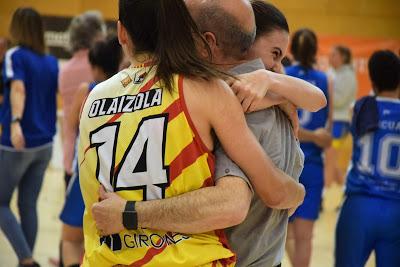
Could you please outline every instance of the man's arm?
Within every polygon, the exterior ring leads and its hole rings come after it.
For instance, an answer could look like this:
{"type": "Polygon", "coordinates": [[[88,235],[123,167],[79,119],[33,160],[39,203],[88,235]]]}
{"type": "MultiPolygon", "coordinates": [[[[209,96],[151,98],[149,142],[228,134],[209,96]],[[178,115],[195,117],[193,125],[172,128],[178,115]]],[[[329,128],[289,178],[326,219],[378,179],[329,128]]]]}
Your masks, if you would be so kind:
{"type": "MultiPolygon", "coordinates": [[[[226,177],[219,180],[215,186],[203,188],[174,197],[158,200],[145,201],[136,203],[136,209],[138,217],[138,223],[139,227],[190,234],[191,233],[202,233],[217,229],[221,229],[240,224],[245,218],[247,214],[251,200],[251,192],[247,184],[241,178],[233,177],[226,177]]],[[[98,229],[102,231],[102,235],[107,235],[117,233],[125,229],[122,224],[122,213],[126,204],[126,200],[113,193],[105,193],[101,186],[100,192],[100,196],[103,200],[97,203],[92,206],[92,213],[97,225],[98,229]]]]}

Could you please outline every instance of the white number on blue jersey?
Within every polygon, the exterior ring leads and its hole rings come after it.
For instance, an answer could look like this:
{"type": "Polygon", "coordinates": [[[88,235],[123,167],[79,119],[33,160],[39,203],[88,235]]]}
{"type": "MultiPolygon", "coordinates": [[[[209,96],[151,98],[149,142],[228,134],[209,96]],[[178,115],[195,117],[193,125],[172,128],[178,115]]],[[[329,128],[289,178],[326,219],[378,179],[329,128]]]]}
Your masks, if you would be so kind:
{"type": "Polygon", "coordinates": [[[104,185],[107,191],[136,190],[143,190],[143,200],[161,199],[165,197],[165,189],[168,184],[168,167],[164,166],[165,145],[167,118],[166,116],[151,116],[142,120],[119,165],[115,168],[115,155],[117,143],[119,127],[119,123],[108,124],[103,126],[91,133],[90,137],[91,141],[91,146],[96,148],[98,156],[98,161],[96,173],[99,182],[104,185]]]}
{"type": "Polygon", "coordinates": [[[359,171],[368,174],[373,175],[375,167],[372,162],[372,153],[378,153],[377,162],[377,171],[381,176],[385,177],[400,178],[400,136],[396,135],[386,135],[379,141],[378,151],[373,151],[373,146],[374,134],[369,134],[364,136],[359,140],[358,144],[360,148],[361,152],[360,159],[357,165],[359,171]],[[393,166],[390,164],[392,159],[391,158],[394,154],[397,148],[398,153],[397,158],[397,163],[393,166]]]}

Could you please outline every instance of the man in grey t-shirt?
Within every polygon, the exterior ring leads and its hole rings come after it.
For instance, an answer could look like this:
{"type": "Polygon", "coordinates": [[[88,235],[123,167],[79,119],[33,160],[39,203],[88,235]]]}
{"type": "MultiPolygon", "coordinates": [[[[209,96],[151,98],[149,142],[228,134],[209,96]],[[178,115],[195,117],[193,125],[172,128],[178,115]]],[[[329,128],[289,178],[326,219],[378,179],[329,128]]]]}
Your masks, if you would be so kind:
{"type": "MultiPolygon", "coordinates": [[[[266,207],[257,194],[253,191],[253,196],[248,215],[243,223],[225,230],[232,248],[237,254],[238,259],[237,266],[250,266],[254,267],[277,266],[281,263],[284,251],[288,220],[288,210],[277,210],[266,207]]],[[[283,112],[277,107],[272,107],[268,109],[252,113],[245,115],[248,125],[266,152],[271,158],[275,165],[279,167],[284,172],[298,180],[303,167],[304,157],[298,142],[295,137],[289,120],[283,112]]],[[[250,181],[237,165],[227,156],[220,145],[219,145],[215,152],[216,160],[215,179],[217,180],[226,176],[235,176],[243,178],[248,184],[252,188],[250,181]]],[[[229,71],[233,74],[239,74],[248,73],[260,69],[264,69],[263,62],[259,59],[238,66],[229,71]]]]}

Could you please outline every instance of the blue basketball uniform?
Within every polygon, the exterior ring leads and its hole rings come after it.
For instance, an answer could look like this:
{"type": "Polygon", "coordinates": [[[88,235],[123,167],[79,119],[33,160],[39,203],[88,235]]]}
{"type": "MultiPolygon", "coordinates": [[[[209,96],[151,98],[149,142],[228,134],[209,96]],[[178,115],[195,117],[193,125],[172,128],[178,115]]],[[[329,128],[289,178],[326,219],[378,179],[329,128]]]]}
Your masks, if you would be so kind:
{"type": "MultiPolygon", "coordinates": [[[[346,192],[347,197],[343,205],[338,221],[336,230],[335,267],[363,267],[374,249],[378,267],[394,267],[400,266],[400,138],[400,100],[377,97],[378,122],[376,130],[358,137],[353,123],[351,129],[354,140],[353,148],[352,165],[347,177],[346,192]]],[[[356,110],[360,101],[354,106],[356,110]]]]}
{"type": "MultiPolygon", "coordinates": [[[[324,182],[323,169],[323,161],[322,156],[323,150],[315,144],[311,142],[301,142],[301,147],[305,156],[304,168],[299,181],[305,186],[306,194],[303,204],[299,207],[291,218],[291,220],[297,217],[310,220],[315,220],[318,218],[324,182]]],[[[302,79],[311,83],[321,89],[328,100],[329,97],[328,92],[328,82],[327,75],[323,72],[312,69],[308,69],[298,65],[287,67],[285,74],[302,79]]],[[[313,113],[303,110],[299,110],[299,118],[301,127],[312,131],[326,126],[328,118],[328,107],[325,107],[317,112],[313,113]]]]}
{"type": "MultiPolygon", "coordinates": [[[[76,227],[83,227],[83,215],[85,207],[80,187],[79,178],[79,168],[77,160],[77,156],[75,154],[74,165],[74,173],[68,185],[66,194],[66,198],[63,209],[60,215],[60,220],[64,223],[76,227]]],[[[98,83],[94,82],[89,84],[89,93],[94,89],[97,84],[98,83]]]]}
{"type": "Polygon", "coordinates": [[[340,139],[346,136],[350,131],[350,124],[349,122],[341,121],[334,121],[333,124],[332,131],[332,135],[334,139],[340,139]]]}
{"type": "Polygon", "coordinates": [[[20,125],[24,134],[26,148],[32,148],[37,147],[51,143],[56,132],[56,97],[58,85],[58,63],[56,58],[52,56],[39,54],[27,48],[22,47],[15,47],[7,51],[3,66],[4,96],[4,101],[1,113],[2,132],[0,146],[13,147],[10,136],[11,132],[11,124],[12,116],[11,112],[10,93],[11,89],[10,86],[12,81],[17,80],[23,81],[25,88],[25,102],[24,111],[20,125]]]}

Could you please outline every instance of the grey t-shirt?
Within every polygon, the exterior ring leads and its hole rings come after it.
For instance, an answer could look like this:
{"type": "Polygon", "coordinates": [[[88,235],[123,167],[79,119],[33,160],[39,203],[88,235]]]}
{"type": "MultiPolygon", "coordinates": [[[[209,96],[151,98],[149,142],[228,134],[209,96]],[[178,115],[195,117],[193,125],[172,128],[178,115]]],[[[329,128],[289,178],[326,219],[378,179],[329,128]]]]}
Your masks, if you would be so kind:
{"type": "MultiPolygon", "coordinates": [[[[288,220],[288,214],[287,210],[277,210],[266,207],[257,194],[253,193],[250,209],[247,217],[244,222],[237,226],[232,227],[225,230],[231,246],[238,258],[237,266],[270,267],[278,265],[282,260],[284,252],[288,220]]],[[[300,175],[303,168],[304,159],[304,155],[300,148],[300,146],[293,133],[290,122],[284,113],[278,107],[273,107],[268,109],[257,112],[246,114],[247,124],[275,165],[287,174],[298,181],[300,175]]],[[[249,185],[253,192],[250,181],[237,165],[229,158],[219,144],[215,150],[216,160],[215,179],[217,180],[225,176],[237,176],[243,178],[249,185]]],[[[234,74],[241,74],[250,72],[259,69],[265,69],[261,60],[255,60],[250,62],[240,65],[230,71],[234,74]]]]}

